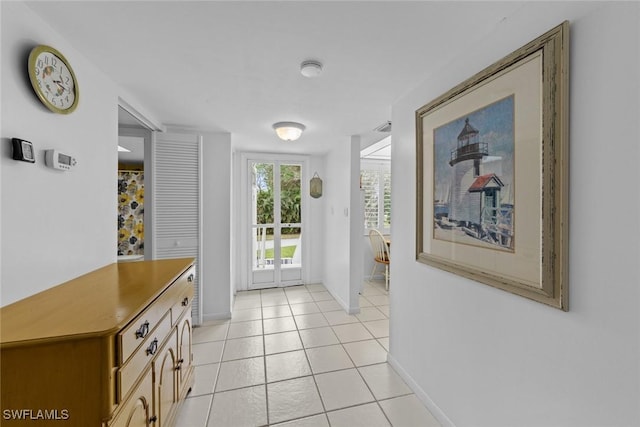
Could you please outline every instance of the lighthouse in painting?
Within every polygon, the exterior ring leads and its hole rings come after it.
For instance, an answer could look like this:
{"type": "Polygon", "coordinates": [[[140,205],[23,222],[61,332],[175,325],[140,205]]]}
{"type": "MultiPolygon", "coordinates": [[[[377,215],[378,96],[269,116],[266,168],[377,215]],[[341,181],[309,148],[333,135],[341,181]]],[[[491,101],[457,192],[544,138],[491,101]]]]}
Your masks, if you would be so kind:
{"type": "Polygon", "coordinates": [[[472,126],[466,117],[464,126],[457,138],[457,147],[451,151],[451,158],[448,164],[453,168],[452,183],[450,190],[449,220],[470,223],[480,223],[480,194],[476,191],[472,192],[468,191],[481,175],[481,161],[488,156],[488,143],[479,140],[479,131],[472,126]]]}
{"type": "Polygon", "coordinates": [[[514,250],[513,217],[513,142],[512,97],[453,121],[435,131],[436,158],[436,182],[434,198],[434,217],[435,237],[480,246],[488,245],[505,250],[514,250]],[[476,120],[481,126],[475,125],[476,120]]]}

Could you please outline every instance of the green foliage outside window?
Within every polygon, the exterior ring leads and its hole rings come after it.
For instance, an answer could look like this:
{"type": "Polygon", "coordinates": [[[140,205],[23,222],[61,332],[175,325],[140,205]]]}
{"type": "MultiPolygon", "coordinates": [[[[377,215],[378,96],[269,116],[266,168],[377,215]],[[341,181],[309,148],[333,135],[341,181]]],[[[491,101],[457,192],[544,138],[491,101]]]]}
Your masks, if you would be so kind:
{"type": "MultiPolygon", "coordinates": [[[[281,165],[280,170],[281,223],[301,223],[301,167],[298,165],[281,165]]],[[[267,163],[260,163],[255,165],[257,192],[256,200],[257,220],[257,224],[270,224],[274,222],[274,197],[273,190],[274,186],[273,177],[273,164],[267,163]]],[[[282,228],[282,234],[300,234],[300,228],[282,228]]],[[[273,229],[269,228],[267,233],[272,235],[273,229]]]]}

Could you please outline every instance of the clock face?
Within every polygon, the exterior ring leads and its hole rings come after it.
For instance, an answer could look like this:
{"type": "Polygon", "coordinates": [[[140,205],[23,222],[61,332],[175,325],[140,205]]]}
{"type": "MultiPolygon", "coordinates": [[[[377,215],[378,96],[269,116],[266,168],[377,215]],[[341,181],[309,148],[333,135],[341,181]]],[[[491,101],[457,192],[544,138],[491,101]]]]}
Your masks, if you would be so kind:
{"type": "Polygon", "coordinates": [[[39,46],[33,49],[29,57],[29,74],[31,81],[33,87],[41,101],[51,110],[58,113],[69,113],[76,108],[79,94],[74,73],[65,58],[56,50],[47,46],[39,46]]]}

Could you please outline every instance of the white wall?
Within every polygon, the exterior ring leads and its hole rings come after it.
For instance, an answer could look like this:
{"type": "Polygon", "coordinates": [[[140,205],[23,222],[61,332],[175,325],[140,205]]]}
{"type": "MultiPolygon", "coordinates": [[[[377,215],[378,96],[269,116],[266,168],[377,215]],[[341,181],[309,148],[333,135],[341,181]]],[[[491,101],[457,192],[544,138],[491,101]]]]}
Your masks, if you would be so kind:
{"type": "Polygon", "coordinates": [[[638,186],[639,136],[639,4],[635,2],[619,3],[529,2],[506,19],[485,39],[474,42],[464,55],[435,74],[393,106],[393,249],[391,307],[390,358],[446,425],[469,426],[640,426],[639,317],[639,195],[638,186]],[[415,257],[415,110],[467,78],[566,19],[571,20],[570,125],[570,312],[564,312],[416,262],[415,257]]]}
{"type": "Polygon", "coordinates": [[[359,139],[336,144],[325,157],[324,200],[325,213],[324,256],[324,278],[323,283],[345,310],[351,313],[357,312],[359,308],[359,302],[357,296],[362,278],[361,263],[361,227],[359,234],[354,231],[361,217],[358,213],[360,204],[358,188],[359,166],[359,139]]]}
{"type": "Polygon", "coordinates": [[[202,183],[203,211],[203,235],[202,262],[203,276],[202,289],[203,319],[207,320],[212,319],[229,318],[231,313],[232,263],[232,255],[233,251],[231,235],[232,226],[231,219],[232,164],[231,135],[227,133],[203,133],[202,161],[203,169],[202,183]]]}
{"type": "Polygon", "coordinates": [[[364,230],[364,211],[361,201],[359,185],[360,179],[360,146],[361,140],[359,136],[352,136],[350,147],[350,161],[348,186],[350,191],[349,198],[349,218],[350,238],[349,243],[350,247],[349,256],[350,270],[349,281],[349,306],[347,311],[351,314],[360,312],[359,299],[359,294],[361,290],[364,276],[363,271],[360,267],[360,263],[364,249],[362,238],[364,230]]]}
{"type": "Polygon", "coordinates": [[[116,260],[117,171],[118,103],[118,88],[103,74],[22,3],[2,2],[1,57],[2,128],[1,133],[2,244],[0,304],[5,305],[100,267],[116,260]],[[51,45],[63,53],[74,69],[80,89],[79,105],[73,113],[66,115],[52,113],[41,104],[30,85],[27,73],[27,60],[30,50],[38,44],[51,45]],[[61,172],[45,167],[43,150],[51,148],[63,150],[77,158],[78,164],[74,171],[61,172]],[[33,142],[36,153],[36,164],[30,164],[11,160],[11,137],[21,138],[33,142]]]}
{"type": "MultiPolygon", "coordinates": [[[[307,277],[308,283],[322,283],[324,276],[324,251],[325,217],[326,205],[324,196],[316,199],[309,196],[307,207],[309,215],[309,226],[305,228],[306,232],[305,237],[309,243],[307,255],[309,258],[307,277]]],[[[324,156],[319,156],[315,155],[310,157],[309,164],[308,182],[316,171],[323,181],[323,193],[326,193],[326,177],[324,161],[324,156]]]]}

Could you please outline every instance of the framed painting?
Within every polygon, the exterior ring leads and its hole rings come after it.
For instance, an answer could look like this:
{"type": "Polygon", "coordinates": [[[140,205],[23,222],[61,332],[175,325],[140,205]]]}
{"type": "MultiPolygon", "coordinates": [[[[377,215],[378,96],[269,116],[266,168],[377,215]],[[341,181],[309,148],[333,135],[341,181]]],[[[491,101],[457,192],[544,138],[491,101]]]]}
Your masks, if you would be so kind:
{"type": "Polygon", "coordinates": [[[418,261],[566,311],[568,307],[568,110],[569,23],[564,22],[416,111],[417,159],[417,211],[416,256],[418,261]]]}

